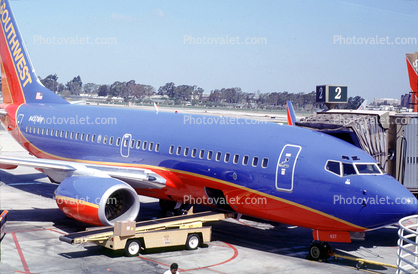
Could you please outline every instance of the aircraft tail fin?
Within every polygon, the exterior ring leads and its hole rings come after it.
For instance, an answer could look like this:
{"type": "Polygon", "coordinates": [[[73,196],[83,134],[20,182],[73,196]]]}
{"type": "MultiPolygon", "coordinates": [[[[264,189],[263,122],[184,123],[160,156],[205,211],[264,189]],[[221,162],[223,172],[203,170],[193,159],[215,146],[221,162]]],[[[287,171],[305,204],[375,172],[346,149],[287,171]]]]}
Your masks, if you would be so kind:
{"type": "Polygon", "coordinates": [[[291,102],[289,101],[287,101],[287,117],[288,125],[293,126],[295,125],[296,120],[296,116],[291,102]]]}
{"type": "Polygon", "coordinates": [[[154,108],[157,115],[159,111],[158,107],[154,101],[154,108]]]}
{"type": "Polygon", "coordinates": [[[3,103],[8,104],[39,103],[69,103],[62,98],[42,85],[37,77],[24,44],[21,36],[8,0],[0,0],[0,52],[1,74],[3,97],[3,103]]]}
{"type": "Polygon", "coordinates": [[[367,99],[363,101],[363,102],[358,109],[359,110],[365,110],[367,105],[367,99]]]}
{"type": "Polygon", "coordinates": [[[418,52],[417,52],[410,54],[406,54],[406,58],[409,77],[411,90],[412,103],[414,112],[418,112],[418,52]]]}

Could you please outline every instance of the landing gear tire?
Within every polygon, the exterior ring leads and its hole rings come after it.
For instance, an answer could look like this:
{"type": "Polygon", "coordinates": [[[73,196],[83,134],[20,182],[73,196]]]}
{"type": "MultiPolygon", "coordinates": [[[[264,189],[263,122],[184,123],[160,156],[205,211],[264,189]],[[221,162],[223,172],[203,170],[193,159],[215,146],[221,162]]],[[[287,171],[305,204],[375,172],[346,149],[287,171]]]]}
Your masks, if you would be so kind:
{"type": "Polygon", "coordinates": [[[314,260],[318,261],[319,260],[325,260],[329,258],[331,249],[328,243],[322,242],[313,242],[310,247],[309,250],[309,257],[314,260]]]}
{"type": "Polygon", "coordinates": [[[137,256],[139,253],[141,249],[141,244],[140,240],[136,239],[131,239],[126,242],[125,248],[125,252],[126,256],[130,257],[137,256]]]}
{"type": "Polygon", "coordinates": [[[201,239],[199,235],[197,234],[189,234],[186,241],[186,249],[190,250],[194,250],[198,248],[201,244],[201,239]]]}

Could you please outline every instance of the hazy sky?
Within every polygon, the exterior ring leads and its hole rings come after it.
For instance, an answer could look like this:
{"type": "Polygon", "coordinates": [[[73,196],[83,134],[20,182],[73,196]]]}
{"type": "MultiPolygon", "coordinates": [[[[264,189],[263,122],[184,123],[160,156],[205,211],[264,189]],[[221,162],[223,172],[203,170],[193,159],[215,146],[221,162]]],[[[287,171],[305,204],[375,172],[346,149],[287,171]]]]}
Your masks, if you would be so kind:
{"type": "Polygon", "coordinates": [[[117,80],[124,81],[134,80],[138,83],[153,85],[156,89],[168,82],[201,86],[207,93],[216,88],[241,87],[244,92],[260,92],[286,91],[294,93],[314,91],[316,85],[329,84],[348,85],[349,96],[359,95],[369,100],[385,97],[399,98],[410,91],[404,54],[418,51],[418,1],[259,1],[127,1],[94,1],[25,0],[10,2],[37,75],[43,77],[56,72],[59,82],[65,83],[80,74],[83,83],[110,84],[117,80]]]}

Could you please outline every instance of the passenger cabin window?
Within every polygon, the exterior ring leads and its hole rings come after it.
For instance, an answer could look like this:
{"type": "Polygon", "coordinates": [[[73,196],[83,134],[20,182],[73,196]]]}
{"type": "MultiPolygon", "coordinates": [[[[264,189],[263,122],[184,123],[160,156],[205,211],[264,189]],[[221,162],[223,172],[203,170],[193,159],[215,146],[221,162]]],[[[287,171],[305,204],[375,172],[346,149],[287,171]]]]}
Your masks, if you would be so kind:
{"type": "Polygon", "coordinates": [[[64,130],[61,130],[60,136],[61,138],[64,137],[64,130]]]}
{"type": "Polygon", "coordinates": [[[55,137],[59,137],[60,130],[56,130],[55,135],[55,137]]]}
{"type": "Polygon", "coordinates": [[[147,141],[144,141],[143,144],[142,149],[145,150],[147,149],[147,141]]]}
{"type": "Polygon", "coordinates": [[[248,164],[249,156],[247,155],[246,154],[243,158],[242,164],[245,165],[247,165],[248,164]]]}
{"type": "Polygon", "coordinates": [[[46,135],[49,135],[50,131],[49,133],[50,129],[48,129],[50,128],[46,129],[46,135]]]}
{"type": "Polygon", "coordinates": [[[186,156],[187,157],[189,153],[189,147],[186,147],[184,150],[184,156],[186,156]]]}
{"type": "Polygon", "coordinates": [[[53,136],[54,136],[54,134],[55,130],[53,129],[51,129],[51,131],[50,135],[53,136]]]}
{"type": "Polygon", "coordinates": [[[191,155],[194,159],[196,157],[197,153],[197,149],[195,148],[193,148],[192,151],[191,155]]]}
{"type": "Polygon", "coordinates": [[[176,151],[176,155],[180,155],[181,151],[181,146],[178,146],[176,151]]]}
{"type": "Polygon", "coordinates": [[[216,161],[220,161],[222,156],[222,153],[221,152],[217,152],[216,155],[215,161],[216,159],[216,161]]]}
{"type": "Polygon", "coordinates": [[[201,159],[205,158],[204,157],[205,150],[201,149],[203,150],[200,150],[199,157],[201,159]]]}
{"type": "Polygon", "coordinates": [[[42,133],[40,134],[44,135],[45,133],[45,128],[42,128],[42,133]]]}
{"type": "Polygon", "coordinates": [[[112,145],[113,143],[114,138],[112,135],[109,140],[109,145],[112,145]]]}
{"type": "Polygon", "coordinates": [[[155,143],[151,142],[149,144],[148,150],[151,151],[153,150],[153,146],[154,144],[155,143]]]}
{"type": "Polygon", "coordinates": [[[85,141],[89,141],[90,139],[90,134],[89,132],[86,136],[86,137],[85,141]]]}
{"type": "Polygon", "coordinates": [[[66,131],[65,136],[65,138],[68,138],[69,136],[69,131],[66,131]]]}
{"type": "Polygon", "coordinates": [[[40,127],[38,127],[37,132],[37,134],[40,134],[40,127]]]}
{"type": "Polygon", "coordinates": [[[72,131],[70,135],[70,138],[73,139],[74,137],[74,132],[72,131]]]}
{"type": "Polygon", "coordinates": [[[210,160],[211,160],[213,155],[213,151],[211,149],[209,152],[208,150],[207,159],[210,160]]]}
{"type": "Polygon", "coordinates": [[[233,163],[236,164],[239,162],[239,155],[237,154],[235,154],[233,159],[233,163]]]}
{"type": "Polygon", "coordinates": [[[140,149],[141,145],[141,140],[138,140],[136,144],[136,149],[140,149]]]}
{"type": "Polygon", "coordinates": [[[32,133],[32,126],[30,126],[29,131],[29,133],[32,133]]]}
{"type": "Polygon", "coordinates": [[[326,170],[339,176],[341,175],[340,166],[340,162],[334,161],[328,161],[326,164],[326,170]]]}
{"type": "Polygon", "coordinates": [[[134,148],[135,144],[135,140],[133,139],[132,139],[130,144],[130,148],[134,148]]]}
{"type": "Polygon", "coordinates": [[[75,139],[78,140],[80,136],[80,134],[78,131],[75,136],[75,139]]]}
{"type": "Polygon", "coordinates": [[[158,142],[155,147],[155,152],[158,152],[160,147],[160,145],[158,142]]]}
{"type": "Polygon", "coordinates": [[[29,128],[28,124],[26,127],[26,132],[28,132],[29,128]]]}
{"type": "Polygon", "coordinates": [[[254,157],[252,162],[252,166],[255,167],[257,167],[259,158],[258,157],[254,157]]]}
{"type": "Polygon", "coordinates": [[[91,140],[93,142],[95,142],[96,138],[96,134],[93,134],[91,140]]]}
{"type": "Polygon", "coordinates": [[[129,139],[124,139],[124,141],[123,146],[126,147],[128,146],[129,139]]]}
{"type": "Polygon", "coordinates": [[[262,163],[262,168],[267,168],[268,164],[268,158],[263,158],[262,163]]]}
{"type": "Polygon", "coordinates": [[[174,150],[174,145],[171,145],[169,149],[169,154],[173,154],[174,150]]]}
{"type": "Polygon", "coordinates": [[[224,158],[224,162],[227,163],[229,162],[230,158],[230,153],[226,153],[224,158]]]}
{"type": "Polygon", "coordinates": [[[103,144],[106,144],[108,139],[108,137],[106,134],[103,139],[103,144]]]}
{"type": "Polygon", "coordinates": [[[375,164],[355,164],[356,167],[360,175],[361,174],[381,174],[379,167],[375,164]]]}
{"type": "Polygon", "coordinates": [[[101,143],[102,136],[100,135],[98,135],[97,138],[97,143],[101,143]]]}
{"type": "Polygon", "coordinates": [[[355,175],[356,173],[356,172],[352,164],[344,163],[343,164],[343,176],[355,175]]]}
{"type": "Polygon", "coordinates": [[[121,139],[119,136],[116,141],[116,146],[120,146],[121,140],[121,139]]]}

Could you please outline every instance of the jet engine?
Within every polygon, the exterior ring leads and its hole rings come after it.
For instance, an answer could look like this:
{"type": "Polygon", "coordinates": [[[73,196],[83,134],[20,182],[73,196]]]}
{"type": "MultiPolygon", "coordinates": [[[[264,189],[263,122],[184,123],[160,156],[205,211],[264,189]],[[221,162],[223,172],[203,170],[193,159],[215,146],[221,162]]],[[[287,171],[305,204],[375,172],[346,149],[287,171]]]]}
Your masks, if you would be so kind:
{"type": "Polygon", "coordinates": [[[68,216],[83,222],[95,225],[104,225],[109,226],[114,225],[114,222],[120,220],[135,220],[139,212],[140,206],[138,195],[132,187],[125,183],[117,179],[86,176],[73,176],[63,180],[55,191],[55,198],[59,208],[68,216]]]}

